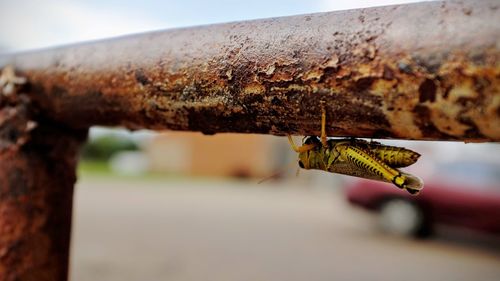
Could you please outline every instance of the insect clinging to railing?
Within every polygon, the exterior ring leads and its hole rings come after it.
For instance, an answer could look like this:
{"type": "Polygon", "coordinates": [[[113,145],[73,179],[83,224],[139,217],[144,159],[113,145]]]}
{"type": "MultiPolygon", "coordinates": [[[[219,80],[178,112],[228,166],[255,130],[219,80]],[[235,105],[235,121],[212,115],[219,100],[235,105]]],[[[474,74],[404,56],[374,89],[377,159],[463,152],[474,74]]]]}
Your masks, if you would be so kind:
{"type": "Polygon", "coordinates": [[[288,138],[293,150],[298,153],[298,163],[301,168],[323,170],[328,172],[337,173],[358,177],[392,183],[398,187],[407,191],[413,195],[418,194],[423,187],[423,183],[421,179],[411,174],[400,171],[398,168],[410,166],[416,162],[420,156],[417,152],[401,147],[389,146],[376,142],[369,142],[353,138],[337,139],[327,139],[325,125],[326,127],[326,111],[322,107],[321,137],[309,136],[305,138],[302,145],[297,148],[290,135],[288,138]]]}

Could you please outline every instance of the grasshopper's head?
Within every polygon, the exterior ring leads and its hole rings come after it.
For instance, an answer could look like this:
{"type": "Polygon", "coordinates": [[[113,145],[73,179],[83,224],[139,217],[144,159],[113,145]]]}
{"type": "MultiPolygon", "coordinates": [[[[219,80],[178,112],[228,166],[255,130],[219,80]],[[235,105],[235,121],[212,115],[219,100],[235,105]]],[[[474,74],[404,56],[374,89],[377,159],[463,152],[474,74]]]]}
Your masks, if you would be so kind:
{"type": "Polygon", "coordinates": [[[309,165],[308,154],[310,152],[301,152],[300,154],[299,152],[298,159],[299,157],[298,163],[299,167],[305,169],[309,169],[309,165]]]}
{"type": "Polygon", "coordinates": [[[317,150],[318,147],[321,147],[321,143],[319,139],[318,138],[313,136],[309,136],[304,139],[303,144],[304,145],[312,145],[312,149],[306,151],[300,152],[298,156],[299,160],[298,163],[300,167],[300,168],[307,169],[312,169],[316,168],[315,162],[316,164],[319,156],[320,156],[317,150]]]}

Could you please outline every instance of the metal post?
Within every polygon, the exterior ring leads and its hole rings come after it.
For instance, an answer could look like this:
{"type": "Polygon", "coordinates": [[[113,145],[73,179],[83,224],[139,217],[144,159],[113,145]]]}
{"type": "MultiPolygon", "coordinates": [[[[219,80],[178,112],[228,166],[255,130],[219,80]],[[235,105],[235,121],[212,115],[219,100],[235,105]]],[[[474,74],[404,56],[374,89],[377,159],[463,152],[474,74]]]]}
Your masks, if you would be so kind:
{"type": "Polygon", "coordinates": [[[29,98],[15,82],[23,83],[24,79],[16,77],[7,68],[0,77],[0,143],[0,280],[5,281],[32,280],[42,281],[67,280],[72,206],[73,186],[76,180],[75,174],[79,148],[86,137],[86,129],[74,130],[46,119],[32,110],[32,105],[29,98]]]}
{"type": "Polygon", "coordinates": [[[0,280],[10,281],[25,280],[50,281],[67,279],[72,206],[73,186],[76,180],[75,172],[76,168],[77,148],[82,140],[75,137],[54,127],[40,127],[32,134],[36,135],[17,151],[0,151],[0,280]]]}

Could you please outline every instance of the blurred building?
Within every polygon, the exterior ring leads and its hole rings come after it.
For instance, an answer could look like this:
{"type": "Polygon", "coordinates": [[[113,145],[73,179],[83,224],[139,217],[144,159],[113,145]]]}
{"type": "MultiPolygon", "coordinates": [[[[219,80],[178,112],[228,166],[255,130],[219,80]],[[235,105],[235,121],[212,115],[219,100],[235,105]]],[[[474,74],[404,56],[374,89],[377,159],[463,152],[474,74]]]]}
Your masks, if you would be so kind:
{"type": "Polygon", "coordinates": [[[272,136],[249,134],[218,134],[210,136],[189,132],[173,132],[156,135],[144,147],[144,151],[149,160],[150,169],[155,172],[175,173],[204,176],[268,177],[291,161],[293,154],[285,138],[272,136]]]}

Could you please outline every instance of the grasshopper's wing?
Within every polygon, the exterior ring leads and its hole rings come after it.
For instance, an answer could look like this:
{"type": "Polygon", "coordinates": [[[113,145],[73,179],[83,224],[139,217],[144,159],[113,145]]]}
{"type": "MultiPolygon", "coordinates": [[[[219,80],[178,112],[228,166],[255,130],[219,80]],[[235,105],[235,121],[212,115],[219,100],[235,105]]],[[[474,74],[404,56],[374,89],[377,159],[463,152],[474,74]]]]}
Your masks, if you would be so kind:
{"type": "MultiPolygon", "coordinates": [[[[380,176],[358,167],[354,165],[347,161],[337,161],[329,167],[329,171],[335,173],[362,178],[384,182],[390,183],[392,182],[380,176]]],[[[400,172],[402,176],[406,177],[407,191],[412,194],[417,194],[423,187],[423,181],[418,177],[408,173],[403,172],[398,169],[394,169],[400,172]]]]}
{"type": "Polygon", "coordinates": [[[331,172],[345,175],[374,180],[386,182],[390,182],[389,181],[380,176],[366,171],[346,161],[337,161],[330,166],[328,170],[331,172]]]}

